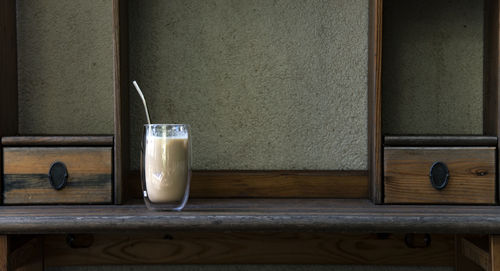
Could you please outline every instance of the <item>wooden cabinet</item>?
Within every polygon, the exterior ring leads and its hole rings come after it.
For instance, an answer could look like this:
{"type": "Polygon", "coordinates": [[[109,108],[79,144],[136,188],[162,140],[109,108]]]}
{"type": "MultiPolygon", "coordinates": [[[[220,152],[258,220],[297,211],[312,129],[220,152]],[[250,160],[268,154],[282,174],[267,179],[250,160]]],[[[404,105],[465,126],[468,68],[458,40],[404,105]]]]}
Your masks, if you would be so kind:
{"type": "Polygon", "coordinates": [[[454,2],[377,0],[371,0],[370,5],[369,75],[369,100],[368,105],[370,193],[373,203],[454,204],[497,204],[497,186],[498,159],[497,155],[499,127],[498,109],[499,35],[499,5],[497,0],[468,2],[458,1],[454,2]],[[432,164],[442,161],[449,169],[449,184],[441,189],[432,188],[429,176],[432,164]],[[456,53],[451,53],[458,48],[462,48],[456,53]]]}
{"type": "MultiPolygon", "coordinates": [[[[5,166],[3,176],[5,203],[11,204],[24,203],[123,203],[126,199],[126,195],[123,180],[127,177],[129,163],[128,154],[128,64],[127,1],[113,0],[112,13],[108,15],[113,18],[113,36],[108,37],[113,45],[113,97],[114,125],[112,137],[105,136],[95,137],[79,134],[80,139],[74,136],[56,137],[50,138],[50,134],[36,138],[20,148],[4,148],[4,161],[0,163],[5,166]],[[85,158],[91,152],[101,158],[105,156],[102,161],[98,159],[82,163],[88,168],[80,170],[68,165],[69,174],[68,187],[59,191],[52,191],[45,181],[48,176],[40,177],[38,184],[34,184],[35,179],[20,175],[27,173],[39,174],[43,172],[46,176],[52,160],[85,158]],[[106,168],[96,173],[105,174],[96,179],[92,176],[74,178],[70,177],[83,173],[88,169],[93,169],[99,163],[105,164],[106,168]],[[103,181],[93,185],[94,192],[84,193],[80,190],[73,190],[74,184],[85,188],[92,179],[103,181]],[[110,138],[103,148],[89,148],[85,150],[75,147],[83,147],[101,144],[103,138],[110,138]],[[39,172],[32,171],[38,166],[44,167],[39,172]],[[44,147],[39,147],[39,138],[42,138],[44,147]],[[21,166],[25,168],[22,174],[19,170],[21,166]],[[22,163],[15,159],[23,159],[22,163]]],[[[2,60],[0,64],[0,137],[6,137],[27,136],[19,133],[18,122],[17,48],[16,29],[16,0],[7,0],[0,3],[0,55],[2,60]]],[[[69,112],[60,112],[61,115],[69,112]]]]}

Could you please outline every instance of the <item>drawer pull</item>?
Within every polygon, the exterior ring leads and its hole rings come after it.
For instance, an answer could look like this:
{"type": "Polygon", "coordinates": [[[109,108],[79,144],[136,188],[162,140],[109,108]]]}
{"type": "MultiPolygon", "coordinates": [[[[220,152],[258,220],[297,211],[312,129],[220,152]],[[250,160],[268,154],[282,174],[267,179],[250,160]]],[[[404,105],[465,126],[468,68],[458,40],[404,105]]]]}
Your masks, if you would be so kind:
{"type": "Polygon", "coordinates": [[[67,183],[68,176],[68,172],[66,167],[64,163],[57,161],[51,165],[49,172],[49,180],[51,185],[55,190],[59,190],[65,187],[67,183]]]}
{"type": "Polygon", "coordinates": [[[430,180],[432,187],[433,187],[438,190],[443,190],[441,189],[445,188],[448,183],[449,176],[449,172],[448,168],[445,163],[437,161],[438,162],[434,162],[430,169],[430,180]]]}

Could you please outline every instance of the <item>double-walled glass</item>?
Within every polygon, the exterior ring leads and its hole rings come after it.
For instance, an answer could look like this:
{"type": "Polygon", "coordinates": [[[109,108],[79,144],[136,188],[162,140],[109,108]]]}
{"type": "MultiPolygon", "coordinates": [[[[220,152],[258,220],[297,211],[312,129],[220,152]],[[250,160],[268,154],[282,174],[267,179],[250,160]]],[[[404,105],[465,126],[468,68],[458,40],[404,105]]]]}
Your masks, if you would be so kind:
{"type": "Polygon", "coordinates": [[[183,124],[146,124],[144,128],[141,155],[141,176],[143,193],[145,202],[148,208],[154,210],[179,210],[183,209],[188,199],[190,186],[191,172],[191,138],[189,125],[183,124]]]}

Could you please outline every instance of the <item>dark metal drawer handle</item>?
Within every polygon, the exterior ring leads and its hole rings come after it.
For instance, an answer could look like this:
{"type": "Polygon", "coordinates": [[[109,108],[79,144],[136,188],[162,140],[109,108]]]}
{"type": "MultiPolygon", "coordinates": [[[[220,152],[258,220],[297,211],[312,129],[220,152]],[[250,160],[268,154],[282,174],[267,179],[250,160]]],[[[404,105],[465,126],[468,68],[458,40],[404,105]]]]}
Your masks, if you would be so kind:
{"type": "Polygon", "coordinates": [[[445,163],[438,161],[434,162],[430,169],[430,174],[429,174],[432,187],[433,187],[438,190],[443,190],[441,189],[445,188],[448,183],[449,177],[449,172],[448,168],[445,163]]]}
{"type": "Polygon", "coordinates": [[[67,183],[68,176],[68,172],[66,167],[64,163],[57,161],[51,165],[48,175],[49,175],[49,180],[51,185],[55,190],[59,190],[65,187],[67,183]]]}

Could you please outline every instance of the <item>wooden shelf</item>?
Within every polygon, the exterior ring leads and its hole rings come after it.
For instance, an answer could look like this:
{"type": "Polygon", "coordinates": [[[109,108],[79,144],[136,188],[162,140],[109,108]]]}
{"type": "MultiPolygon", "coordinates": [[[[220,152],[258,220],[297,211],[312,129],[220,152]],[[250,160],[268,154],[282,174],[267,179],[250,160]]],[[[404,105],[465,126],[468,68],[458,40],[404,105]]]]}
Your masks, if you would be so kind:
{"type": "Polygon", "coordinates": [[[500,233],[500,206],[447,206],[375,205],[365,199],[194,199],[189,201],[183,212],[158,212],[148,211],[142,201],[133,204],[119,205],[57,206],[16,206],[0,207],[0,234],[47,233],[57,233],[112,232],[117,233],[132,232],[171,231],[317,231],[344,232],[388,232],[473,233],[487,234],[500,233]]]}
{"type": "Polygon", "coordinates": [[[475,135],[455,136],[436,136],[408,135],[406,136],[384,136],[384,145],[387,146],[406,146],[404,147],[413,146],[472,146],[476,147],[481,146],[497,146],[497,136],[479,136],[475,135]]]}

